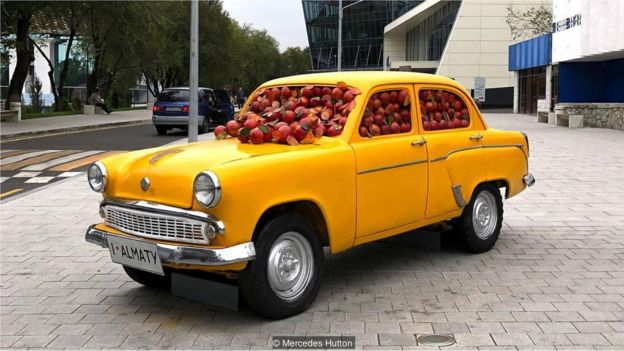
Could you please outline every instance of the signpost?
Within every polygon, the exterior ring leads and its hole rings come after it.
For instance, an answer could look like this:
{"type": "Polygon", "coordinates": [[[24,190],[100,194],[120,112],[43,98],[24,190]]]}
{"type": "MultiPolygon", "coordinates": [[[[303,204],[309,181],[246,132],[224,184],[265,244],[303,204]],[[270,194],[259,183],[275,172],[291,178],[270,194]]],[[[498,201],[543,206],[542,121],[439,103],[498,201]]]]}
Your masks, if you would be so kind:
{"type": "Polygon", "coordinates": [[[481,103],[485,102],[485,88],[486,84],[485,81],[485,77],[475,77],[474,86],[474,100],[481,103]]]}

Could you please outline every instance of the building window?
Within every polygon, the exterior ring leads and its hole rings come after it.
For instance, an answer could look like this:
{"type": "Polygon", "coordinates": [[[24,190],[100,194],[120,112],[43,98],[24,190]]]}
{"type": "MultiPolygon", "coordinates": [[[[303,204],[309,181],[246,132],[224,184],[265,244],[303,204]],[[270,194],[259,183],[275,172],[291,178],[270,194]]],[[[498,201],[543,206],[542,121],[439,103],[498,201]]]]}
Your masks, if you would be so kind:
{"type": "MultiPolygon", "coordinates": [[[[346,70],[352,69],[381,69],[383,65],[383,30],[386,25],[424,1],[422,0],[399,0],[377,1],[366,0],[358,3],[352,0],[344,0],[343,6],[353,5],[343,11],[342,36],[342,68],[346,70]]],[[[338,1],[302,0],[313,65],[313,70],[318,71],[334,70],[337,66],[338,10],[338,1]]]]}
{"type": "Polygon", "coordinates": [[[439,61],[451,31],[460,6],[460,1],[453,1],[446,4],[411,30],[406,33],[406,61],[439,61]]]}

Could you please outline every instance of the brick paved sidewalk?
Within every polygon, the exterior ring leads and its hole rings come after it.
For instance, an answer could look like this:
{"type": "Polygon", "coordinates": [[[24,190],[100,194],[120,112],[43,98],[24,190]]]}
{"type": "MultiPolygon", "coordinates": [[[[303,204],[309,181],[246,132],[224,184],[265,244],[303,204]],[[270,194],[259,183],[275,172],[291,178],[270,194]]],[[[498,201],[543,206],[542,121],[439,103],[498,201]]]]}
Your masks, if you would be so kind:
{"type": "Polygon", "coordinates": [[[236,313],[219,311],[160,291],[146,289],[129,280],[118,265],[111,263],[108,252],[83,241],[86,226],[99,220],[97,206],[100,196],[90,191],[82,175],[0,205],[1,216],[0,253],[0,339],[2,347],[92,348],[216,348],[253,349],[268,348],[271,335],[355,335],[358,348],[417,349],[415,333],[454,333],[458,344],[442,349],[623,349],[624,341],[624,133],[612,130],[590,129],[573,130],[534,123],[534,118],[509,115],[488,115],[490,126],[527,131],[531,142],[531,170],[538,180],[535,186],[505,203],[505,223],[500,240],[491,252],[478,255],[468,254],[450,244],[439,251],[388,243],[373,243],[332,257],[318,298],[308,312],[282,321],[264,321],[245,309],[236,313]]]}

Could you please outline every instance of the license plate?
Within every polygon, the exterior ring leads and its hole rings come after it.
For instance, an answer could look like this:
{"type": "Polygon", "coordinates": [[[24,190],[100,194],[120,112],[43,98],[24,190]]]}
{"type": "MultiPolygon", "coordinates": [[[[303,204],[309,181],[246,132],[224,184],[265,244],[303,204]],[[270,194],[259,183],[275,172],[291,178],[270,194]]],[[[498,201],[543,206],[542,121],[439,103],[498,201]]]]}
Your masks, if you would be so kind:
{"type": "Polygon", "coordinates": [[[164,275],[162,265],[158,253],[156,244],[149,243],[141,241],[134,240],[108,235],[108,243],[112,261],[123,265],[150,272],[155,273],[160,275],[164,275]]]}
{"type": "Polygon", "coordinates": [[[182,108],[180,107],[168,107],[167,106],[166,111],[177,112],[182,111],[182,108]]]}

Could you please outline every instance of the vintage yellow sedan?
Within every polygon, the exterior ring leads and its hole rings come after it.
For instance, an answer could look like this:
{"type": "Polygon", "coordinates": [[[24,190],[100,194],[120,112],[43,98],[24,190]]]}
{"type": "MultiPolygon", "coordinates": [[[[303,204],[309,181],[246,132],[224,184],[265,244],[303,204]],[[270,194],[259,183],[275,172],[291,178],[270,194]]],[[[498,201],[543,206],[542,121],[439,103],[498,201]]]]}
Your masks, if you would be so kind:
{"type": "Polygon", "coordinates": [[[503,131],[489,128],[467,91],[454,80],[434,75],[400,72],[346,72],[302,75],[277,79],[263,84],[249,98],[236,121],[216,131],[217,140],[230,133],[226,139],[140,150],[106,158],[89,166],[88,181],[93,190],[103,194],[99,212],[104,221],[87,229],[86,240],[109,250],[113,261],[121,265],[132,279],[147,286],[170,284],[171,275],[202,271],[218,274],[237,283],[242,296],[255,312],[269,318],[282,318],[304,311],[313,302],[322,282],[325,246],[333,254],[356,246],[441,222],[453,222],[468,250],[478,253],[491,249],[499,237],[503,218],[502,192],[509,199],[535,182],[528,168],[529,146],[527,135],[517,131],[503,131]]]}

